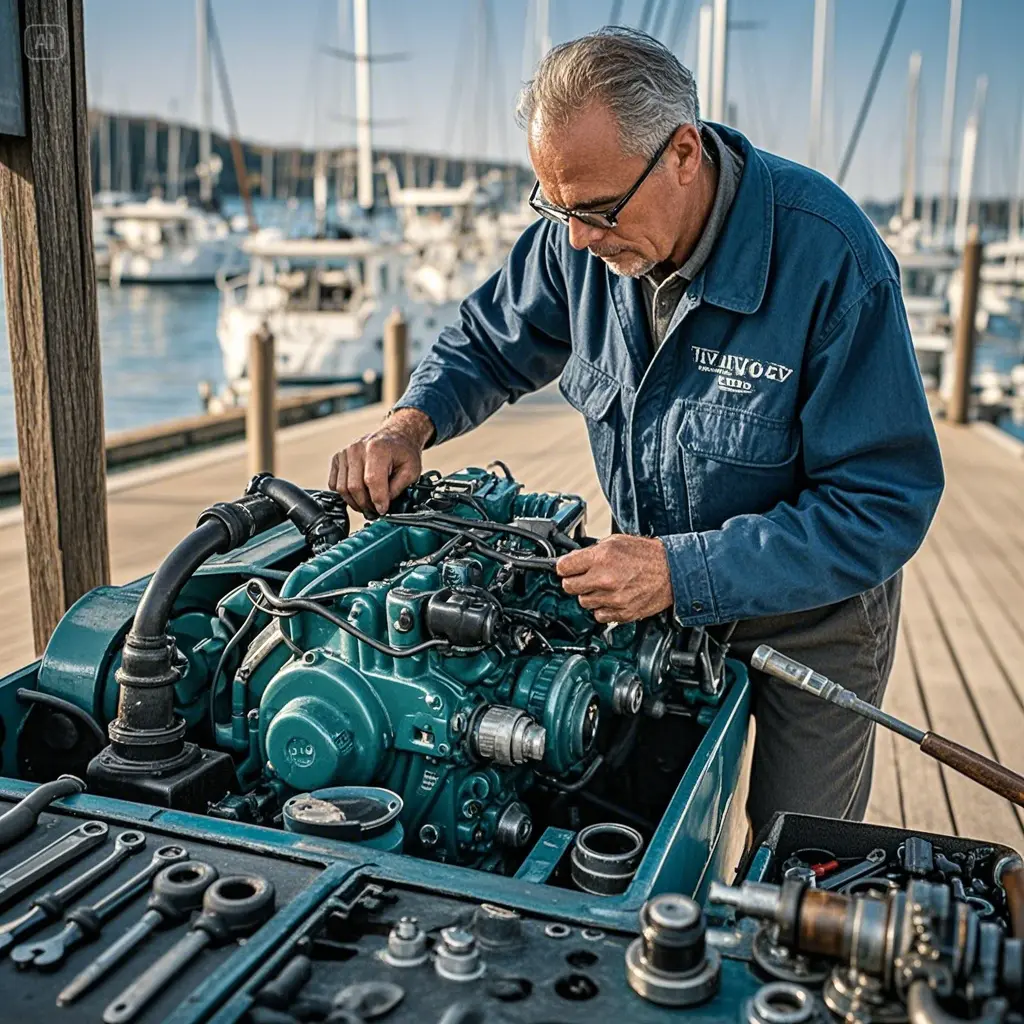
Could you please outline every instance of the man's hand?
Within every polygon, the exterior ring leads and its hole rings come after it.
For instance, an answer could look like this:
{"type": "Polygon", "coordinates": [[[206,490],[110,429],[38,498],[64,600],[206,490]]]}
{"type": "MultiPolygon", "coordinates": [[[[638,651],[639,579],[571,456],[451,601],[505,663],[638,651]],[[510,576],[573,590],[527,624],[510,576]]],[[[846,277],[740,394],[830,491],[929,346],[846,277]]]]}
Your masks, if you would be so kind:
{"type": "Polygon", "coordinates": [[[371,519],[386,513],[391,502],[401,491],[418,479],[422,469],[422,451],[434,433],[434,427],[428,416],[416,409],[406,408],[392,413],[377,430],[363,437],[332,457],[327,488],[337,492],[349,506],[371,519]]]}
{"type": "Polygon", "coordinates": [[[673,604],[673,594],[666,550],[659,539],[615,534],[594,545],[571,552],[559,558],[555,565],[566,594],[578,595],[580,606],[592,610],[598,622],[629,622],[656,614],[673,604]]]}

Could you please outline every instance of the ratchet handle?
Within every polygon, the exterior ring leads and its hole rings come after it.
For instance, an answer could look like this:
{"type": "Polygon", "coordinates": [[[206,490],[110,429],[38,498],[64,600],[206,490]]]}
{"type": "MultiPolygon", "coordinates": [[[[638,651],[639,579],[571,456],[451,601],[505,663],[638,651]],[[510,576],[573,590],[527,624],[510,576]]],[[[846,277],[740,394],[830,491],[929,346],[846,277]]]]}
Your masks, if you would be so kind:
{"type": "Polygon", "coordinates": [[[921,750],[952,769],[1019,806],[1024,807],[1024,778],[1006,767],[953,741],[932,732],[927,732],[920,744],[921,750]]]}

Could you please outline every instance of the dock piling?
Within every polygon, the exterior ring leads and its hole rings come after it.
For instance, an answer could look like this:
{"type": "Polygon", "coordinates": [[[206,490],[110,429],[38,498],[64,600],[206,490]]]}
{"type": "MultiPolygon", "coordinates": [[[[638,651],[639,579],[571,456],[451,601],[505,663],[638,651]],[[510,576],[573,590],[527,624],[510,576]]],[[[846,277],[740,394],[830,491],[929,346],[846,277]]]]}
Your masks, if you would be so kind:
{"type": "Polygon", "coordinates": [[[102,388],[93,248],[82,0],[29,0],[19,6],[27,25],[50,30],[34,35],[47,59],[22,58],[25,106],[25,136],[0,135],[0,220],[2,224],[6,309],[19,454],[34,650],[41,652],[63,613],[88,590],[109,582],[109,568],[102,388]]]}
{"type": "Polygon", "coordinates": [[[400,310],[395,308],[389,316],[385,324],[384,338],[382,398],[387,409],[393,407],[404,393],[408,380],[408,331],[407,324],[400,310]]]}
{"type": "Polygon", "coordinates": [[[953,424],[965,424],[968,420],[970,392],[976,330],[975,325],[982,254],[982,250],[977,225],[971,225],[963,253],[963,287],[960,313],[957,325],[953,351],[954,371],[952,391],[947,409],[947,419],[953,424]]]}
{"type": "Polygon", "coordinates": [[[275,437],[277,424],[274,337],[265,323],[250,337],[248,368],[250,384],[246,429],[248,452],[249,473],[253,476],[260,473],[273,473],[275,460],[275,437]]]}

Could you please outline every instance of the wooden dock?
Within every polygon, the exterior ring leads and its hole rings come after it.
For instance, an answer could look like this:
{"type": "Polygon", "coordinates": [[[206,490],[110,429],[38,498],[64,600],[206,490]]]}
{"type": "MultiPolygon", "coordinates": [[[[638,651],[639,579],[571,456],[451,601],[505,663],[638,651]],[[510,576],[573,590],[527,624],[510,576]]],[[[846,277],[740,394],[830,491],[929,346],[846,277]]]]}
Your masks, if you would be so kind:
{"type": "MultiPolygon", "coordinates": [[[[962,742],[1024,773],[1024,461],[1010,443],[998,445],[979,428],[955,428],[939,422],[948,485],[937,519],[924,547],[906,570],[899,652],[884,705],[889,711],[962,742]]],[[[246,483],[245,449],[240,441],[157,466],[123,472],[109,478],[109,529],[113,581],[120,584],[151,572],[175,542],[191,529],[198,512],[209,503],[239,494],[246,483]]],[[[594,476],[583,421],[550,389],[506,409],[474,433],[426,453],[426,467],[448,471],[500,457],[529,489],[577,492],[590,502],[589,533],[606,535],[611,521],[594,476]]],[[[906,741],[880,731],[869,820],[925,830],[963,834],[1024,848],[1024,819],[1010,805],[929,760],[906,741]]],[[[381,419],[380,407],[370,407],[282,430],[278,438],[278,473],[305,486],[324,486],[331,453],[369,430],[381,419]]],[[[0,671],[9,671],[33,659],[24,541],[18,509],[0,513],[0,671]]]]}

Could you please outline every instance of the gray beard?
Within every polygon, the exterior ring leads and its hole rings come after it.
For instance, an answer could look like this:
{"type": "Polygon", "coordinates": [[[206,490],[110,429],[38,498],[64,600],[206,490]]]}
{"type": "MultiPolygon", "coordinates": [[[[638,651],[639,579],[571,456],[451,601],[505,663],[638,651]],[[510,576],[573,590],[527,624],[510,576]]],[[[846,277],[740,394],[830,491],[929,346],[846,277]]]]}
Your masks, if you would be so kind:
{"type": "Polygon", "coordinates": [[[617,276],[633,279],[643,277],[650,273],[657,264],[653,261],[646,261],[637,265],[633,265],[628,269],[614,266],[610,262],[603,260],[610,271],[617,276]]]}

